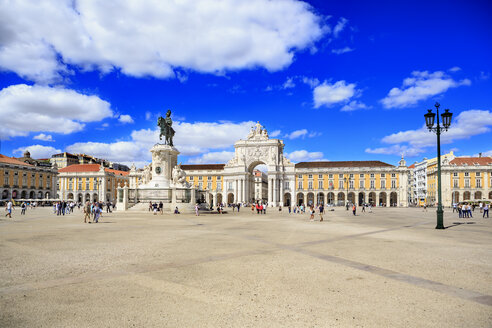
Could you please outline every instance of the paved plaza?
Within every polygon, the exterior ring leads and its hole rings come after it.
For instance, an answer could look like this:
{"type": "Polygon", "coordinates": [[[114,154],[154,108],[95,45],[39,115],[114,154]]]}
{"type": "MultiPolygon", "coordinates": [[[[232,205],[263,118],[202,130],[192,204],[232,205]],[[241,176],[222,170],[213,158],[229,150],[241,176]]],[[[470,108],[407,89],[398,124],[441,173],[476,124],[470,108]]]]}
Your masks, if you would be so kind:
{"type": "Polygon", "coordinates": [[[270,210],[266,215],[253,214],[246,208],[239,213],[192,215],[154,215],[144,212],[106,213],[99,224],[84,224],[80,211],[64,217],[53,216],[51,209],[28,210],[26,216],[20,217],[20,210],[15,211],[13,220],[2,218],[0,222],[0,327],[492,327],[492,219],[482,219],[476,209],[474,219],[459,219],[447,209],[445,216],[445,230],[435,230],[435,212],[412,208],[377,208],[371,213],[359,213],[355,218],[342,207],[327,213],[324,222],[309,222],[308,216],[270,210]]]}

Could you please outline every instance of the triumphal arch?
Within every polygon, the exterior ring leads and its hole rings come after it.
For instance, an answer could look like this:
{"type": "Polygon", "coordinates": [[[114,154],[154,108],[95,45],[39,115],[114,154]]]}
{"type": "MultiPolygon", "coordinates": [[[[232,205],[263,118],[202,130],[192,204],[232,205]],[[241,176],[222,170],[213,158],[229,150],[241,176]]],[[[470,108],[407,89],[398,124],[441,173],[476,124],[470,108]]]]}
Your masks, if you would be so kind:
{"type": "Polygon", "coordinates": [[[282,140],[269,138],[267,130],[258,122],[252,129],[245,140],[240,140],[235,143],[235,156],[225,165],[223,173],[225,192],[228,196],[228,203],[232,194],[235,202],[248,202],[254,199],[254,181],[253,170],[256,166],[261,164],[266,165],[268,177],[268,205],[277,206],[283,202],[284,189],[294,186],[295,180],[295,165],[288,159],[284,155],[284,144],[282,140]]]}

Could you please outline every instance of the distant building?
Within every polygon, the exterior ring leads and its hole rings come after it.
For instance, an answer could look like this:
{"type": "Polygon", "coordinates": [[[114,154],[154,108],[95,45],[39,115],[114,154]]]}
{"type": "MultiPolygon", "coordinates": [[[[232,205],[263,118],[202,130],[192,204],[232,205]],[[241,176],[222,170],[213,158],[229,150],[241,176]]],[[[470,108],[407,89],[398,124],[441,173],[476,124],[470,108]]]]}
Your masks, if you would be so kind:
{"type": "MultiPolygon", "coordinates": [[[[474,202],[478,203],[485,200],[492,201],[492,157],[480,157],[457,157],[451,160],[444,159],[441,169],[442,173],[441,182],[442,180],[442,202],[443,206],[450,206],[454,203],[463,202],[474,202]]],[[[432,182],[429,186],[429,194],[432,195],[436,194],[436,185],[432,182]]],[[[433,171],[429,177],[429,181],[436,181],[437,172],[433,171]]],[[[436,201],[433,197],[431,201],[436,201]]]]}
{"type": "Polygon", "coordinates": [[[51,168],[51,164],[49,159],[35,159],[31,158],[30,152],[27,150],[25,150],[24,154],[23,152],[23,157],[15,158],[18,160],[25,163],[35,166],[41,166],[51,168]]]}
{"type": "Polygon", "coordinates": [[[102,159],[97,158],[93,156],[85,154],[73,154],[65,152],[61,153],[52,155],[50,160],[51,164],[56,163],[58,168],[63,168],[71,165],[82,164],[102,164],[106,167],[112,169],[123,171],[128,171],[130,170],[128,166],[121,164],[112,162],[102,159]]]}
{"type": "Polygon", "coordinates": [[[258,170],[254,170],[253,172],[254,178],[254,187],[255,201],[261,201],[266,202],[268,199],[268,182],[267,175],[263,172],[258,170]]]}
{"type": "Polygon", "coordinates": [[[71,165],[79,164],[79,157],[76,155],[71,154],[66,152],[62,152],[64,153],[55,154],[51,157],[50,161],[52,165],[56,164],[56,165],[60,170],[60,168],[64,168],[71,165]]]}
{"type": "Polygon", "coordinates": [[[58,170],[58,182],[59,198],[66,200],[72,200],[80,202],[91,201],[108,201],[115,202],[117,187],[128,182],[128,176],[129,172],[111,169],[99,164],[74,164],[58,170]]]}
{"type": "Polygon", "coordinates": [[[54,198],[56,194],[56,182],[57,170],[47,166],[30,164],[30,163],[6,156],[0,154],[0,177],[3,178],[3,184],[0,190],[0,200],[4,201],[12,199],[17,200],[24,199],[41,200],[54,198]]]}

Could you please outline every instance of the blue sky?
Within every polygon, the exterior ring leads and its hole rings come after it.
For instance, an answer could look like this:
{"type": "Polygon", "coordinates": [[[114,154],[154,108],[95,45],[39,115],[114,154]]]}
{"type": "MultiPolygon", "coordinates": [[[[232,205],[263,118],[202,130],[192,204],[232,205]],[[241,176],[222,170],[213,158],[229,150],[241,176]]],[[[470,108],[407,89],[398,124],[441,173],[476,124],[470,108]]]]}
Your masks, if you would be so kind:
{"type": "Polygon", "coordinates": [[[492,52],[490,12],[491,6],[489,1],[306,1],[191,1],[173,2],[127,1],[97,5],[90,1],[66,1],[65,6],[52,1],[0,3],[0,78],[1,154],[18,157],[26,147],[36,157],[46,157],[58,151],[82,152],[119,162],[141,166],[150,161],[149,149],[156,141],[156,117],[172,108],[177,133],[175,141],[185,163],[223,163],[232,157],[234,141],[246,137],[248,130],[258,119],[271,135],[284,140],[286,153],[295,162],[307,160],[380,160],[396,164],[403,152],[408,163],[435,156],[435,135],[423,130],[425,112],[437,101],[454,113],[452,127],[443,137],[443,151],[455,150],[457,155],[492,154],[492,52]]]}

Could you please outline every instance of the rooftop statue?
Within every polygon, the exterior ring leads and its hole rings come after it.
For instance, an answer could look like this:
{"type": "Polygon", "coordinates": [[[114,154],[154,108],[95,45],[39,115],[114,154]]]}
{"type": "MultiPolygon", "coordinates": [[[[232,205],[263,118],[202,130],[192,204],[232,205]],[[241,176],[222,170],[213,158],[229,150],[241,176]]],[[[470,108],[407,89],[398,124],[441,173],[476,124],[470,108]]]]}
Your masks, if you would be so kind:
{"type": "Polygon", "coordinates": [[[168,110],[166,114],[166,118],[160,117],[159,116],[157,124],[161,129],[160,133],[159,138],[161,141],[163,136],[165,137],[165,144],[168,145],[173,146],[173,137],[175,133],[174,129],[172,127],[171,110],[168,110]]]}

